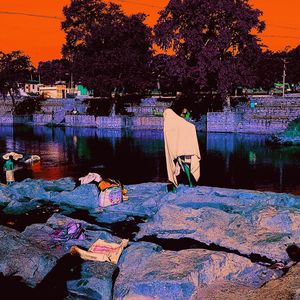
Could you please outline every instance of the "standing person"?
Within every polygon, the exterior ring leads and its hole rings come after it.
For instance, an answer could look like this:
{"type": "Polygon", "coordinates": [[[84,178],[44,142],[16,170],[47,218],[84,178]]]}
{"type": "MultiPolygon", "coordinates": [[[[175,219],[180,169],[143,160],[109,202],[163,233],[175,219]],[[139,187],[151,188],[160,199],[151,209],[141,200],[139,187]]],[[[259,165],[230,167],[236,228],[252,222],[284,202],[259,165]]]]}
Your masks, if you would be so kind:
{"type": "Polygon", "coordinates": [[[201,158],[195,126],[176,114],[172,109],[169,108],[164,111],[164,133],[165,151],[167,168],[168,178],[173,185],[173,191],[175,192],[178,185],[177,177],[180,173],[180,169],[186,174],[190,187],[193,187],[192,176],[197,183],[200,177],[200,160],[201,158]]]}
{"type": "Polygon", "coordinates": [[[4,166],[4,170],[6,173],[6,180],[8,185],[13,184],[11,183],[15,182],[14,175],[14,162],[13,157],[11,154],[8,159],[8,160],[5,161],[4,166]]]}
{"type": "Polygon", "coordinates": [[[190,111],[186,108],[183,108],[182,112],[180,116],[184,118],[185,120],[189,121],[191,119],[191,115],[190,111]]]}

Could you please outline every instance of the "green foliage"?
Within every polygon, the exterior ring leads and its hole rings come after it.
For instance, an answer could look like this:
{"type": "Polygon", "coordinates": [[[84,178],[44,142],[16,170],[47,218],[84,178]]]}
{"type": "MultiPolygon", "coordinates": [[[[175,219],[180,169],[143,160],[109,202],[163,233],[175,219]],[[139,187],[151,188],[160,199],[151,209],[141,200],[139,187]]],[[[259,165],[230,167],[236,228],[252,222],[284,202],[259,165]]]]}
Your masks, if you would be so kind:
{"type": "Polygon", "coordinates": [[[88,88],[93,90],[95,96],[110,96],[112,91],[118,89],[122,89],[128,92],[142,91],[148,87],[149,69],[149,63],[152,53],[151,29],[144,23],[146,15],[142,14],[126,15],[121,9],[119,5],[112,3],[107,3],[101,0],[77,0],[71,2],[69,6],[64,7],[63,12],[66,20],[62,22],[62,28],[66,35],[66,41],[62,48],[63,56],[72,62],[74,76],[74,80],[81,83],[88,88]]]}
{"type": "Polygon", "coordinates": [[[17,115],[29,115],[34,113],[38,111],[40,111],[41,107],[39,98],[28,98],[26,99],[17,103],[15,107],[14,112],[17,115]]]}
{"type": "Polygon", "coordinates": [[[55,59],[51,61],[49,61],[39,62],[38,69],[38,74],[40,75],[42,83],[45,84],[55,84],[56,81],[61,81],[70,82],[71,78],[71,69],[70,62],[65,59],[55,59]]]}
{"type": "Polygon", "coordinates": [[[87,110],[87,114],[97,116],[109,116],[111,112],[113,104],[113,103],[112,99],[108,98],[100,98],[96,99],[89,99],[85,100],[85,103],[88,105],[87,110]]]}
{"type": "Polygon", "coordinates": [[[130,105],[135,105],[140,104],[142,96],[138,94],[132,94],[128,95],[124,95],[122,96],[118,95],[114,98],[115,102],[115,113],[118,115],[131,115],[131,113],[128,113],[126,110],[126,106],[130,105]]]}
{"type": "Polygon", "coordinates": [[[289,123],[288,128],[285,130],[284,135],[289,137],[293,137],[298,136],[300,135],[300,117],[296,119],[289,123]]]}
{"type": "Polygon", "coordinates": [[[14,96],[19,94],[19,84],[24,84],[29,77],[30,73],[33,69],[29,57],[25,55],[20,51],[13,51],[9,53],[5,53],[0,51],[0,92],[5,96],[8,92],[11,97],[14,105],[14,96]]]}

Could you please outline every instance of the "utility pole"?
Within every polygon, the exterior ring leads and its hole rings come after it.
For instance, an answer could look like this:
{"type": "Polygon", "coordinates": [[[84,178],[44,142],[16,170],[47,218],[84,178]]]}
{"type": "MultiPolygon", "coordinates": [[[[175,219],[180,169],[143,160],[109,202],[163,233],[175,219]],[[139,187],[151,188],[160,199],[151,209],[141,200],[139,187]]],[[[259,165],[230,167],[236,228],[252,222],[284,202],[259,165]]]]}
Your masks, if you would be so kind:
{"type": "Polygon", "coordinates": [[[282,95],[284,98],[285,96],[285,87],[286,71],[286,60],[284,57],[283,62],[283,85],[282,90],[283,88],[282,95]]]}
{"type": "Polygon", "coordinates": [[[73,74],[71,71],[71,75],[70,86],[70,93],[73,94],[73,74]]]}

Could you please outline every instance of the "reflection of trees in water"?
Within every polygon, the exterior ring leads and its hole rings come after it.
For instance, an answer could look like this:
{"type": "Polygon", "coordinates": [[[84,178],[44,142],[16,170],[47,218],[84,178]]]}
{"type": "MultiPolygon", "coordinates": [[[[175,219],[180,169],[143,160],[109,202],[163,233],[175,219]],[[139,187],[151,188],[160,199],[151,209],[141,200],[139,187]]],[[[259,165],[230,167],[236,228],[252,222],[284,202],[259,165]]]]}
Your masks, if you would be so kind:
{"type": "MultiPolygon", "coordinates": [[[[55,177],[72,176],[77,178],[90,172],[99,172],[102,176],[116,178],[127,184],[154,181],[167,181],[163,134],[162,130],[143,130],[134,131],[126,130],[108,130],[93,128],[49,128],[44,126],[14,130],[9,126],[0,129],[0,145],[2,153],[8,150],[16,150],[23,153],[41,155],[41,169],[35,172],[29,165],[28,171],[19,173],[18,180],[28,177],[43,178],[55,177]]],[[[300,146],[270,148],[264,144],[268,136],[249,134],[226,134],[218,133],[208,134],[200,133],[198,136],[202,159],[201,164],[201,175],[200,184],[224,187],[255,189],[279,191],[297,192],[298,186],[300,191],[299,179],[294,175],[299,173],[300,163],[300,146]]]]}
{"type": "Polygon", "coordinates": [[[206,167],[213,166],[217,170],[220,177],[225,179],[219,183],[235,187],[271,190],[279,192],[286,191],[298,193],[298,182],[294,175],[298,171],[300,164],[300,147],[280,147],[272,148],[266,145],[266,141],[269,136],[264,135],[244,134],[229,134],[216,133],[207,135],[207,152],[208,160],[206,167]],[[234,177],[234,183],[232,180],[234,177]]]}

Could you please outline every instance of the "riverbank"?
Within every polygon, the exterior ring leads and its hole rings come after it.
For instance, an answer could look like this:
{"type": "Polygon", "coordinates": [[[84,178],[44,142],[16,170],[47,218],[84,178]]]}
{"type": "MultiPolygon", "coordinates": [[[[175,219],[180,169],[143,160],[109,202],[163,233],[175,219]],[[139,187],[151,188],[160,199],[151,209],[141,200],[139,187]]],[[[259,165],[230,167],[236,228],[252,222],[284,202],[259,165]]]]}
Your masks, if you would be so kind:
{"type": "MultiPolygon", "coordinates": [[[[8,100],[0,104],[0,124],[5,125],[23,124],[55,126],[72,127],[87,127],[103,129],[113,129],[162,130],[163,126],[163,120],[162,115],[164,110],[171,105],[171,99],[166,100],[164,97],[159,99],[153,98],[142,99],[139,105],[128,104],[125,115],[97,116],[87,114],[87,105],[83,99],[48,99],[42,101],[40,110],[31,115],[20,116],[12,115],[12,104],[8,100]]],[[[248,98],[255,102],[255,107],[250,107],[249,103],[239,103],[231,107],[224,107],[223,111],[217,112],[209,112],[201,116],[200,120],[195,122],[196,130],[206,132],[241,133],[272,134],[277,134],[282,132],[288,127],[289,123],[300,116],[300,94],[290,94],[285,97],[273,96],[269,95],[265,96],[251,96],[248,98]]]]}
{"type": "MultiPolygon", "coordinates": [[[[299,287],[299,267],[295,266],[285,276],[283,271],[269,268],[275,263],[285,264],[291,261],[286,249],[291,244],[300,245],[300,198],[294,195],[218,188],[201,186],[193,188],[180,186],[176,194],[168,193],[165,183],[147,183],[127,186],[129,200],[99,212],[98,206],[99,190],[94,184],[78,186],[70,177],[54,181],[36,180],[28,179],[8,187],[0,186],[1,223],[0,232],[0,272],[6,277],[0,277],[0,284],[7,289],[11,286],[11,292],[24,291],[32,296],[50,297],[54,293],[61,299],[69,295],[69,299],[101,299],[183,299],[220,299],[229,298],[233,295],[243,295],[243,299],[255,299],[261,295],[266,299],[274,299],[274,289],[284,289],[285,281],[289,281],[289,296],[295,296],[299,287]],[[128,238],[130,242],[128,247],[124,250],[117,265],[112,264],[78,260],[68,254],[74,244],[86,249],[98,238],[119,243],[122,238],[128,238]],[[85,240],[69,240],[64,243],[54,243],[50,236],[59,224],[67,224],[72,220],[81,224],[85,235],[85,240]],[[266,292],[268,285],[272,287],[272,297],[268,298],[266,292]],[[16,275],[22,280],[16,282],[16,275]],[[216,294],[216,298],[207,297],[216,294]],[[215,294],[216,287],[220,287],[215,294]]],[[[281,294],[277,299],[293,299],[281,294]]]]}

